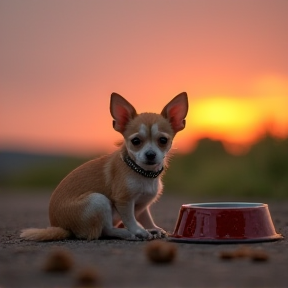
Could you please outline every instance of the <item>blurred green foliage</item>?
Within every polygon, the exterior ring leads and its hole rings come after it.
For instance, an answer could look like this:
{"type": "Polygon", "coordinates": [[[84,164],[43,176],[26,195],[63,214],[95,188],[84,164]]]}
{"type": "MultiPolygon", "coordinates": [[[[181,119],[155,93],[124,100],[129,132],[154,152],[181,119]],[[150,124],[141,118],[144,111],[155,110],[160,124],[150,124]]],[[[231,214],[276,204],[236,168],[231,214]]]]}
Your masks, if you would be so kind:
{"type": "MultiPolygon", "coordinates": [[[[204,139],[199,142],[196,150],[189,154],[181,155],[177,154],[172,157],[170,162],[170,166],[164,177],[165,192],[171,192],[179,194],[190,194],[196,196],[241,196],[245,197],[249,196],[274,197],[279,198],[288,197],[288,139],[282,140],[276,139],[268,136],[253,146],[248,153],[238,156],[232,155],[226,152],[221,142],[204,139]]],[[[0,187],[5,188],[48,188],[52,190],[67,174],[75,168],[90,159],[82,158],[60,156],[26,155],[14,154],[3,158],[3,152],[0,156],[0,187]]]]}
{"type": "Polygon", "coordinates": [[[72,170],[88,160],[88,159],[70,156],[50,155],[33,154],[6,152],[3,156],[3,151],[0,155],[0,187],[5,188],[13,188],[17,189],[30,188],[55,188],[60,181],[72,170]]]}
{"type": "Polygon", "coordinates": [[[224,196],[252,196],[275,197],[277,198],[288,197],[288,139],[282,140],[276,139],[268,136],[253,146],[248,153],[239,156],[228,154],[223,147],[221,142],[204,139],[200,141],[198,146],[193,153],[186,155],[178,155],[171,160],[171,164],[165,176],[165,185],[167,189],[175,192],[195,195],[224,196]]]}

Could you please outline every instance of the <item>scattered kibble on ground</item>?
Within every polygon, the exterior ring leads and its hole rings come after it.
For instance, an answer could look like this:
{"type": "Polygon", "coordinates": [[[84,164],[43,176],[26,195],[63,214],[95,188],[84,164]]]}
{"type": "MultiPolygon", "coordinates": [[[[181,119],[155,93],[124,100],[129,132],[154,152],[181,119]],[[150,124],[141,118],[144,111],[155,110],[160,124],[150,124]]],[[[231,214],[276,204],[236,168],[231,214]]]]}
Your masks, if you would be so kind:
{"type": "Polygon", "coordinates": [[[254,261],[267,261],[269,258],[269,256],[267,252],[261,249],[253,249],[249,247],[245,246],[241,246],[234,250],[224,251],[222,251],[220,252],[219,257],[224,260],[228,260],[240,258],[249,258],[254,261]]]}
{"type": "Polygon", "coordinates": [[[251,257],[252,260],[255,261],[267,261],[269,258],[268,253],[264,251],[260,250],[258,251],[254,251],[254,252],[251,257]]]}
{"type": "Polygon", "coordinates": [[[146,245],[146,250],[145,248],[146,255],[151,262],[156,263],[169,263],[173,262],[176,257],[177,253],[177,248],[175,244],[161,240],[153,240],[146,245]]]}
{"type": "Polygon", "coordinates": [[[100,284],[100,277],[98,271],[93,267],[88,267],[79,271],[76,275],[76,286],[79,287],[94,287],[100,284]]]}
{"type": "Polygon", "coordinates": [[[47,272],[66,272],[72,269],[72,268],[74,264],[74,260],[72,254],[67,250],[62,248],[58,248],[51,251],[46,260],[43,267],[43,270],[47,272]]]}

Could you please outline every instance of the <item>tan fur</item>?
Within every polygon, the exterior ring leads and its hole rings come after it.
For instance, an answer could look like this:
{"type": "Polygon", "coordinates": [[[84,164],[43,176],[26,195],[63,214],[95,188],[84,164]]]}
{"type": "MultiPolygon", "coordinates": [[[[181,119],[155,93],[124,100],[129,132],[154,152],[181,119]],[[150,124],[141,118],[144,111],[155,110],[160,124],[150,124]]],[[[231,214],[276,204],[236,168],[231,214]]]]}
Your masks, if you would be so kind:
{"type": "Polygon", "coordinates": [[[45,229],[40,229],[32,228],[26,229],[21,233],[20,237],[26,239],[26,240],[43,241],[58,240],[62,240],[67,238],[71,236],[71,232],[68,231],[60,227],[48,227],[45,229]]]}
{"type": "MultiPolygon", "coordinates": [[[[136,156],[132,154],[138,149],[141,153],[141,145],[132,147],[130,136],[138,133],[142,124],[149,131],[155,122],[159,131],[159,137],[169,134],[169,143],[156,148],[157,139],[151,139],[150,131],[145,141],[151,141],[151,146],[165,156],[155,167],[161,165],[166,167],[167,163],[165,157],[171,146],[172,140],[178,131],[174,129],[168,112],[165,110],[173,100],[162,110],[163,115],[151,113],[136,114],[134,107],[121,96],[112,94],[110,111],[114,119],[114,129],[120,132],[124,137],[124,141],[119,149],[113,153],[88,162],[75,169],[62,180],[51,196],[49,207],[49,215],[51,227],[44,229],[36,229],[32,228],[23,230],[20,237],[28,240],[43,241],[64,239],[72,235],[88,240],[97,239],[101,236],[114,236],[125,239],[152,238],[151,234],[145,229],[150,228],[156,230],[159,238],[163,230],[155,225],[149,211],[150,204],[157,200],[162,192],[162,184],[161,180],[163,173],[155,179],[146,178],[132,170],[123,160],[124,155],[131,155],[131,159],[136,156]],[[128,229],[116,229],[122,221],[128,229]],[[134,217],[138,217],[143,223],[137,223],[134,217]],[[141,225],[151,226],[144,229],[141,225]]],[[[182,93],[173,99],[182,100],[183,120],[186,115],[188,107],[187,96],[182,93]]],[[[150,167],[143,163],[143,168],[150,167]]],[[[139,162],[139,159],[132,159],[139,162]]]]}

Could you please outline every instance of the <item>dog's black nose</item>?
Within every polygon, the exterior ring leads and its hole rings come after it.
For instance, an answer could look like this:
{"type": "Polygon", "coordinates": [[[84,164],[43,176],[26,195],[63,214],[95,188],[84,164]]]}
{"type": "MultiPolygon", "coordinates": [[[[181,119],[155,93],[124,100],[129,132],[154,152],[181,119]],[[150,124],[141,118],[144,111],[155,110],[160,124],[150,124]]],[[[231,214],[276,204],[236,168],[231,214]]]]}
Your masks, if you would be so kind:
{"type": "Polygon", "coordinates": [[[147,160],[151,161],[155,159],[156,155],[156,153],[154,151],[150,150],[146,152],[145,155],[147,159],[147,160]]]}

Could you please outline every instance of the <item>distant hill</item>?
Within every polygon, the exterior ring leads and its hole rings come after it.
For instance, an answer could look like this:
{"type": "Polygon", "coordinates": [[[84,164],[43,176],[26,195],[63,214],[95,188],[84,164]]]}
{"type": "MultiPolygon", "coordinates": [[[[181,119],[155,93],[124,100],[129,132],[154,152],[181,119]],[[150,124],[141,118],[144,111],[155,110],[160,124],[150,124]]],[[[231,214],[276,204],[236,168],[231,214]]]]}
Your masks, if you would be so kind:
{"type": "Polygon", "coordinates": [[[282,140],[276,139],[268,135],[263,139],[252,147],[247,154],[237,156],[226,153],[221,143],[217,141],[213,141],[206,139],[201,140],[193,153],[186,155],[179,155],[171,160],[171,164],[165,176],[165,187],[170,190],[180,193],[203,196],[208,195],[217,196],[221,195],[227,197],[243,196],[247,197],[251,196],[264,197],[288,197],[288,139],[282,140]]]}
{"type": "MultiPolygon", "coordinates": [[[[188,194],[202,196],[206,195],[232,197],[244,196],[269,197],[288,197],[288,139],[284,140],[275,139],[268,136],[251,148],[247,154],[239,156],[228,154],[225,150],[221,142],[208,139],[204,139],[199,142],[196,150],[189,154],[183,155],[177,154],[172,157],[170,166],[164,177],[165,191],[181,194],[188,194]]],[[[75,168],[88,160],[87,158],[53,155],[32,154],[16,152],[2,151],[0,154],[0,187],[13,188],[25,188],[46,187],[53,188],[71,171],[75,168]]]]}
{"type": "Polygon", "coordinates": [[[59,181],[70,171],[86,161],[88,159],[78,157],[59,155],[35,154],[31,153],[7,151],[0,151],[0,187],[14,187],[19,188],[28,186],[52,186],[56,185],[56,181],[59,181]]]}

